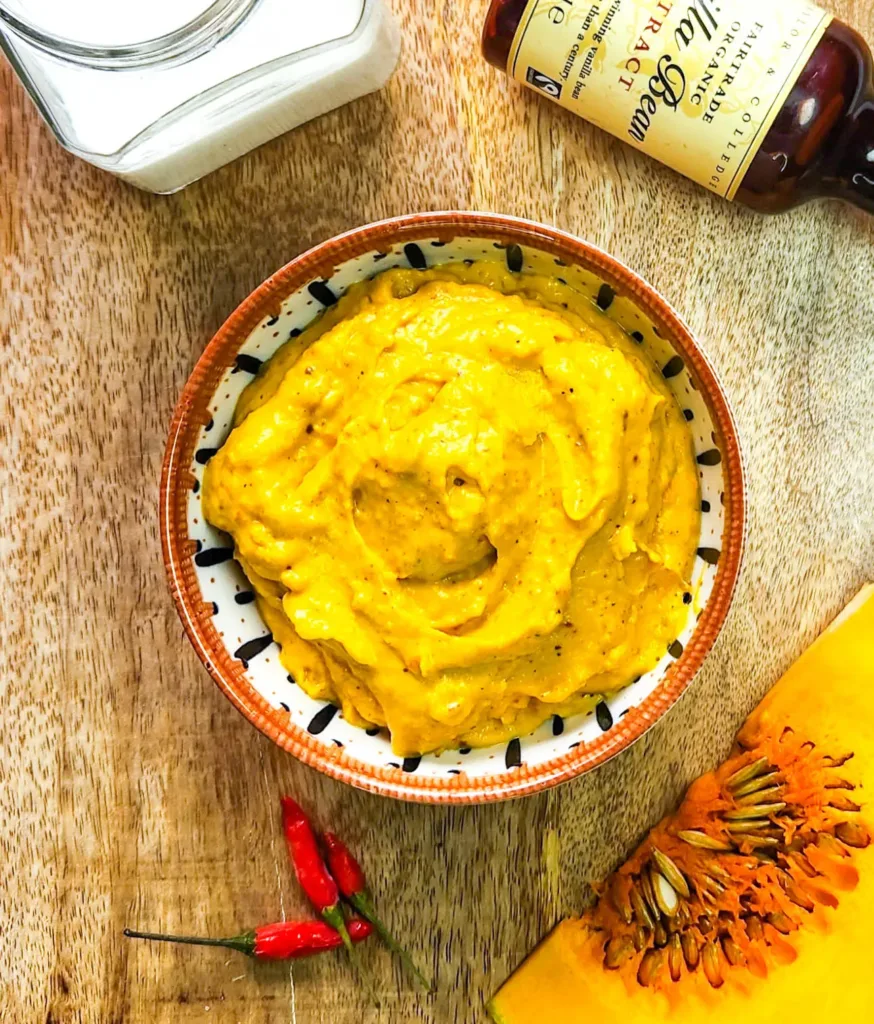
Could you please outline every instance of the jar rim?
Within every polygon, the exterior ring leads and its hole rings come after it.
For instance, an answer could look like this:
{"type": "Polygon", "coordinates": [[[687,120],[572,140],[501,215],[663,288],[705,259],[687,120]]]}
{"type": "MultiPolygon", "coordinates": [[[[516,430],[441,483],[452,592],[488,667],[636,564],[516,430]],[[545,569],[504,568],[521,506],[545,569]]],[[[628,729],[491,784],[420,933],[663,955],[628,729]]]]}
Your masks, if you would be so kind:
{"type": "Polygon", "coordinates": [[[88,43],[52,33],[20,15],[12,12],[4,0],[0,0],[0,30],[5,26],[27,43],[61,60],[92,67],[112,69],[139,68],[147,65],[173,63],[191,59],[213,46],[237,27],[262,0],[214,0],[197,15],[184,24],[163,34],[140,41],[114,45],[88,43]]]}

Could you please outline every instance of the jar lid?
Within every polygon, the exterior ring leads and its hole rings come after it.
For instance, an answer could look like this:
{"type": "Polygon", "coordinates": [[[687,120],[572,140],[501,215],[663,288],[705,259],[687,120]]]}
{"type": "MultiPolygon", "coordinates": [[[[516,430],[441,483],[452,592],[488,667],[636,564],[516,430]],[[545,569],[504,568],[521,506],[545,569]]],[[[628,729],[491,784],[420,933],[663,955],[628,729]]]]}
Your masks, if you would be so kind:
{"type": "Polygon", "coordinates": [[[64,49],[63,43],[71,43],[73,49],[115,50],[132,48],[205,30],[233,15],[240,8],[250,9],[254,0],[116,0],[0,0],[0,19],[29,40],[64,49]]]}

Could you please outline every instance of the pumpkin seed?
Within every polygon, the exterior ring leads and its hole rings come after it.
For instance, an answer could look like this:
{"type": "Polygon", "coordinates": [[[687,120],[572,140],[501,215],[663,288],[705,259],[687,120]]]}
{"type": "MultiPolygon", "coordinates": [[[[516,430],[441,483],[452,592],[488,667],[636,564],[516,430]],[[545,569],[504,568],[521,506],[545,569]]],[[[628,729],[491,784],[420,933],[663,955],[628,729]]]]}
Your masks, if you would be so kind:
{"type": "Polygon", "coordinates": [[[675,982],[679,981],[682,973],[683,955],[681,941],[679,935],[674,934],[671,938],[668,948],[668,965],[671,978],[675,982]]]}
{"type": "Polygon", "coordinates": [[[655,983],[662,971],[666,959],[664,950],[660,949],[651,949],[646,952],[641,960],[637,975],[637,979],[640,984],[645,987],[649,987],[655,983]]]}
{"type": "Polygon", "coordinates": [[[841,794],[837,793],[829,797],[828,806],[846,812],[858,812],[862,807],[841,794]]]}
{"type": "Polygon", "coordinates": [[[686,878],[674,861],[660,850],[654,847],[652,851],[652,855],[661,873],[679,894],[686,898],[690,897],[691,891],[686,878]]]}
{"type": "Polygon", "coordinates": [[[708,890],[718,895],[726,891],[726,887],[716,879],[709,875],[703,875],[703,884],[706,888],[708,890]]]}
{"type": "Polygon", "coordinates": [[[714,989],[722,986],[723,982],[722,968],[720,962],[718,948],[715,942],[711,940],[706,942],[701,953],[701,957],[705,975],[708,981],[714,989]]]}
{"type": "Polygon", "coordinates": [[[726,787],[732,790],[746,782],[764,773],[769,766],[769,761],[767,757],[763,756],[741,768],[730,776],[725,783],[726,787]]]}
{"type": "Polygon", "coordinates": [[[752,915],[745,919],[745,925],[747,933],[751,941],[756,942],[764,940],[764,932],[762,919],[756,915],[752,915]]]}
{"type": "Polygon", "coordinates": [[[696,830],[684,830],[677,833],[678,837],[693,846],[704,849],[725,852],[731,851],[734,848],[729,844],[723,841],[715,839],[703,832],[696,830]]]}
{"type": "Polygon", "coordinates": [[[772,836],[747,835],[739,837],[739,841],[754,850],[779,847],[781,840],[772,836]]]}
{"type": "Polygon", "coordinates": [[[722,949],[725,956],[730,965],[735,966],[741,965],[746,961],[742,950],[738,943],[729,935],[724,935],[721,940],[722,949]]]}
{"type": "Polygon", "coordinates": [[[747,820],[735,821],[728,823],[727,828],[731,834],[742,834],[767,829],[772,823],[767,819],[751,819],[747,820]]]}
{"type": "Polygon", "coordinates": [[[776,855],[770,849],[759,849],[757,848],[752,850],[752,854],[759,862],[771,865],[776,865],[777,861],[776,855]]]}
{"type": "Polygon", "coordinates": [[[755,791],[744,796],[735,798],[737,806],[752,806],[764,803],[779,796],[782,790],[782,786],[771,786],[755,791]]]}
{"type": "Polygon", "coordinates": [[[752,818],[772,815],[777,813],[786,807],[786,802],[777,802],[762,804],[751,807],[747,807],[739,808],[725,812],[723,816],[725,820],[730,821],[744,820],[752,818]]]}
{"type": "Polygon", "coordinates": [[[611,883],[610,892],[611,901],[622,921],[626,924],[631,924],[633,919],[633,910],[627,890],[622,884],[620,875],[615,875],[611,883]]]}
{"type": "Polygon", "coordinates": [[[781,780],[780,773],[775,771],[759,776],[740,786],[733,789],[733,794],[736,799],[756,792],[774,784],[781,780]]]}
{"type": "Polygon", "coordinates": [[[766,920],[779,932],[784,935],[790,934],[795,928],[794,924],[788,916],[781,912],[774,912],[767,915],[766,920]]]}
{"type": "Polygon", "coordinates": [[[815,907],[814,901],[787,875],[784,872],[779,879],[781,886],[792,903],[804,910],[811,913],[815,907]]]}
{"type": "Polygon", "coordinates": [[[679,897],[677,891],[661,872],[653,871],[651,878],[654,894],[661,912],[670,918],[676,914],[679,908],[679,897]]]}
{"type": "Polygon", "coordinates": [[[862,849],[866,848],[871,842],[871,836],[867,829],[859,822],[844,822],[835,827],[835,834],[840,841],[846,845],[852,847],[862,849]]]}
{"type": "Polygon", "coordinates": [[[683,954],[687,967],[690,972],[695,970],[699,961],[699,946],[694,936],[691,931],[686,931],[680,936],[680,940],[683,954]]]}
{"type": "Polygon", "coordinates": [[[630,897],[636,918],[639,924],[648,928],[652,928],[654,924],[653,918],[648,909],[639,888],[636,885],[631,891],[630,897]]]}
{"type": "Polygon", "coordinates": [[[604,964],[607,969],[612,970],[618,969],[632,957],[635,951],[633,942],[629,937],[625,936],[612,938],[606,945],[605,950],[604,964]]]}
{"type": "Polygon", "coordinates": [[[635,929],[632,940],[634,947],[637,952],[640,952],[647,947],[649,939],[649,933],[647,928],[639,924],[635,929]]]}
{"type": "Polygon", "coordinates": [[[709,863],[707,865],[707,870],[708,874],[724,882],[732,881],[732,876],[728,871],[724,869],[716,858],[711,858],[709,863]]]}
{"type": "MultiPolygon", "coordinates": [[[[811,878],[815,877],[819,874],[806,857],[799,853],[792,853],[786,858],[789,862],[799,868],[806,876],[811,878]]],[[[840,845],[836,843],[835,845],[840,845]]]]}
{"type": "Polygon", "coordinates": [[[647,867],[645,866],[641,874],[638,885],[644,898],[645,902],[654,922],[658,922],[660,915],[660,910],[653,890],[652,879],[647,867]]]}
{"type": "Polygon", "coordinates": [[[831,834],[822,832],[817,835],[816,840],[816,846],[827,853],[844,858],[849,856],[849,851],[831,834]]]}
{"type": "Polygon", "coordinates": [[[660,921],[656,923],[653,933],[653,939],[654,943],[657,948],[662,948],[666,946],[668,941],[668,937],[665,929],[660,921]]]}

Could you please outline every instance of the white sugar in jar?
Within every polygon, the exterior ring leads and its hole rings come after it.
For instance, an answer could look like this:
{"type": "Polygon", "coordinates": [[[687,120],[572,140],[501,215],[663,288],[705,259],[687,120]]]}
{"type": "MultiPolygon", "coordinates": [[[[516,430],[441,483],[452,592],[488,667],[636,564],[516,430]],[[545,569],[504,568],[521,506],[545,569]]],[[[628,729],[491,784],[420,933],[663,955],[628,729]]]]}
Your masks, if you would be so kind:
{"type": "Polygon", "coordinates": [[[381,0],[146,0],[0,0],[0,44],[39,110],[62,145],[72,153],[144,189],[159,193],[173,192],[265,142],[329,110],[382,87],[395,68],[399,50],[398,29],[381,0]]]}

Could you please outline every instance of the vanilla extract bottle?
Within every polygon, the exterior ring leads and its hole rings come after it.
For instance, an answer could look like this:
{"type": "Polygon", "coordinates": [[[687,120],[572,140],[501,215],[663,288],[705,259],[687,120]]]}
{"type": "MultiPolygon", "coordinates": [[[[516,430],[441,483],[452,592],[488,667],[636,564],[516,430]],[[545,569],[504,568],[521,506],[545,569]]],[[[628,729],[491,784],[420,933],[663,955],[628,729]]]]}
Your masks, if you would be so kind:
{"type": "Polygon", "coordinates": [[[737,200],[763,213],[782,212],[817,197],[839,198],[874,213],[874,91],[871,50],[857,32],[806,0],[491,0],[481,44],[486,59],[512,77],[729,200],[737,200]]]}

